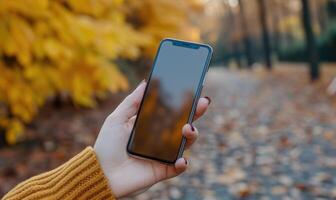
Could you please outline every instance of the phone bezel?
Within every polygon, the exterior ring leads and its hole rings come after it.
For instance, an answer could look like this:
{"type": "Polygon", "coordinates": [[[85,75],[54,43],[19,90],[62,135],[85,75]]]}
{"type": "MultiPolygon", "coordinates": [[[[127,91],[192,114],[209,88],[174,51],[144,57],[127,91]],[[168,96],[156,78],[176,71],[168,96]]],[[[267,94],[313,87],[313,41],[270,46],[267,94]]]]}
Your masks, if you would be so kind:
{"type": "MultiPolygon", "coordinates": [[[[197,49],[201,47],[204,47],[208,49],[208,53],[206,61],[203,68],[202,74],[199,80],[198,86],[193,98],[192,106],[187,123],[192,123],[195,113],[197,105],[198,100],[202,91],[206,74],[208,70],[213,51],[211,46],[204,44],[187,41],[179,40],[171,38],[164,38],[160,43],[155,57],[151,69],[151,71],[147,80],[147,83],[149,83],[156,64],[157,58],[160,51],[163,43],[168,41],[173,43],[173,45],[182,46],[186,48],[190,48],[197,49]]],[[[179,151],[174,161],[170,161],[150,156],[131,151],[129,147],[132,139],[135,132],[135,127],[138,119],[137,117],[132,128],[131,134],[128,140],[126,150],[129,155],[132,156],[143,159],[148,159],[160,162],[165,164],[172,165],[176,162],[176,160],[180,158],[183,154],[186,141],[185,137],[183,135],[181,142],[179,146],[179,151]]],[[[144,96],[140,104],[137,114],[141,112],[142,107],[145,95],[146,95],[149,84],[147,84],[144,92],[144,96]]]]}

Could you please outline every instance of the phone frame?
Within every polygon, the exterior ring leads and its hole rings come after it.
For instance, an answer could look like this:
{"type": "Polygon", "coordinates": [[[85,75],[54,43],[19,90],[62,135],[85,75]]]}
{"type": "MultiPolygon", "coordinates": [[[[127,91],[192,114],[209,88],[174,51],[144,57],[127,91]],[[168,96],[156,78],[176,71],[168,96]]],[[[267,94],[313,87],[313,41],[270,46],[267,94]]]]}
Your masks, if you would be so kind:
{"type": "MultiPolygon", "coordinates": [[[[147,83],[149,83],[156,64],[157,59],[163,43],[169,41],[173,43],[173,45],[196,49],[203,47],[207,48],[209,52],[208,53],[206,61],[203,68],[202,74],[199,81],[197,88],[194,94],[191,110],[189,113],[188,121],[186,123],[191,124],[193,120],[197,106],[197,104],[203,88],[206,74],[208,72],[211,59],[213,51],[212,47],[206,44],[197,43],[170,38],[166,38],[161,41],[159,46],[151,68],[151,71],[147,80],[147,83]]],[[[138,158],[143,159],[147,159],[157,161],[165,164],[172,165],[176,162],[176,160],[180,158],[183,154],[186,141],[186,139],[183,135],[181,142],[179,146],[179,150],[174,161],[170,161],[157,158],[151,156],[143,155],[139,153],[131,151],[129,147],[132,139],[135,132],[135,128],[138,118],[136,118],[132,129],[130,137],[129,137],[126,149],[128,155],[138,158]]],[[[147,84],[144,93],[144,95],[142,99],[137,112],[137,117],[141,110],[144,100],[144,98],[147,93],[147,91],[149,84],[147,84]]]]}

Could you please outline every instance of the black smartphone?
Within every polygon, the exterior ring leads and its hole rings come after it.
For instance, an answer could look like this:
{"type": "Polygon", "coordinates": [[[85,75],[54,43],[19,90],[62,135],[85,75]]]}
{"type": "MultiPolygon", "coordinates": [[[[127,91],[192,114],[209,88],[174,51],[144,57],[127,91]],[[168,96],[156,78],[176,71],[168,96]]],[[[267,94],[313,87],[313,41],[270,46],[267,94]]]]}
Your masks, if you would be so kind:
{"type": "Polygon", "coordinates": [[[162,162],[168,164],[174,164],[178,158],[182,156],[186,139],[182,136],[182,127],[187,123],[191,123],[193,119],[198,100],[204,83],[206,73],[208,70],[212,52],[212,48],[208,45],[189,42],[172,39],[164,39],[160,44],[152,67],[143,98],[138,111],[136,120],[127,145],[127,152],[132,156],[150,159],[162,162]]]}

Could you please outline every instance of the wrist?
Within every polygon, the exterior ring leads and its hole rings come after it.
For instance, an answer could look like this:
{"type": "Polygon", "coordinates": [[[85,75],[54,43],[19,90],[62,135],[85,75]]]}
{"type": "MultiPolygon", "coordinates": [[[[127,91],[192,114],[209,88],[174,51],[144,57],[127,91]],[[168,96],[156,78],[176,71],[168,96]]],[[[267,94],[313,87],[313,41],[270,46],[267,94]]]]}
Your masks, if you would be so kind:
{"type": "Polygon", "coordinates": [[[108,171],[108,167],[106,163],[105,164],[103,157],[104,159],[104,154],[103,156],[102,151],[98,150],[100,149],[96,147],[96,144],[93,149],[95,153],[97,161],[98,161],[100,168],[103,173],[105,178],[107,181],[108,187],[112,190],[115,197],[116,197],[115,192],[114,193],[113,187],[111,187],[110,179],[109,174],[110,176],[110,172],[108,171]]]}

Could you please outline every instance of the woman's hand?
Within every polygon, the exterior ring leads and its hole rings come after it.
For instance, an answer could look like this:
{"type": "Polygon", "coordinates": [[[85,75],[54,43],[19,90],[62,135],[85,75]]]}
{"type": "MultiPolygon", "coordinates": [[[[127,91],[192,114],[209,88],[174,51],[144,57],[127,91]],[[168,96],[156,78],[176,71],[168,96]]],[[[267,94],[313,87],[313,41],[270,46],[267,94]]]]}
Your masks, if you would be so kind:
{"type": "MultiPolygon", "coordinates": [[[[186,170],[188,163],[184,157],[177,160],[174,166],[169,166],[153,161],[139,159],[131,157],[127,154],[126,149],[127,143],[135,120],[139,105],[142,99],[146,85],[147,84],[143,81],[130,95],[126,97],[122,103],[116,108],[114,112],[107,117],[101,129],[95,144],[94,149],[98,157],[99,161],[113,191],[117,199],[145,189],[160,181],[179,175],[186,170]]],[[[182,130],[182,134],[187,138],[186,147],[187,149],[194,143],[197,138],[198,133],[197,129],[186,123],[182,130]]],[[[211,100],[207,98],[200,98],[196,109],[195,120],[204,114],[211,100]]]]}

